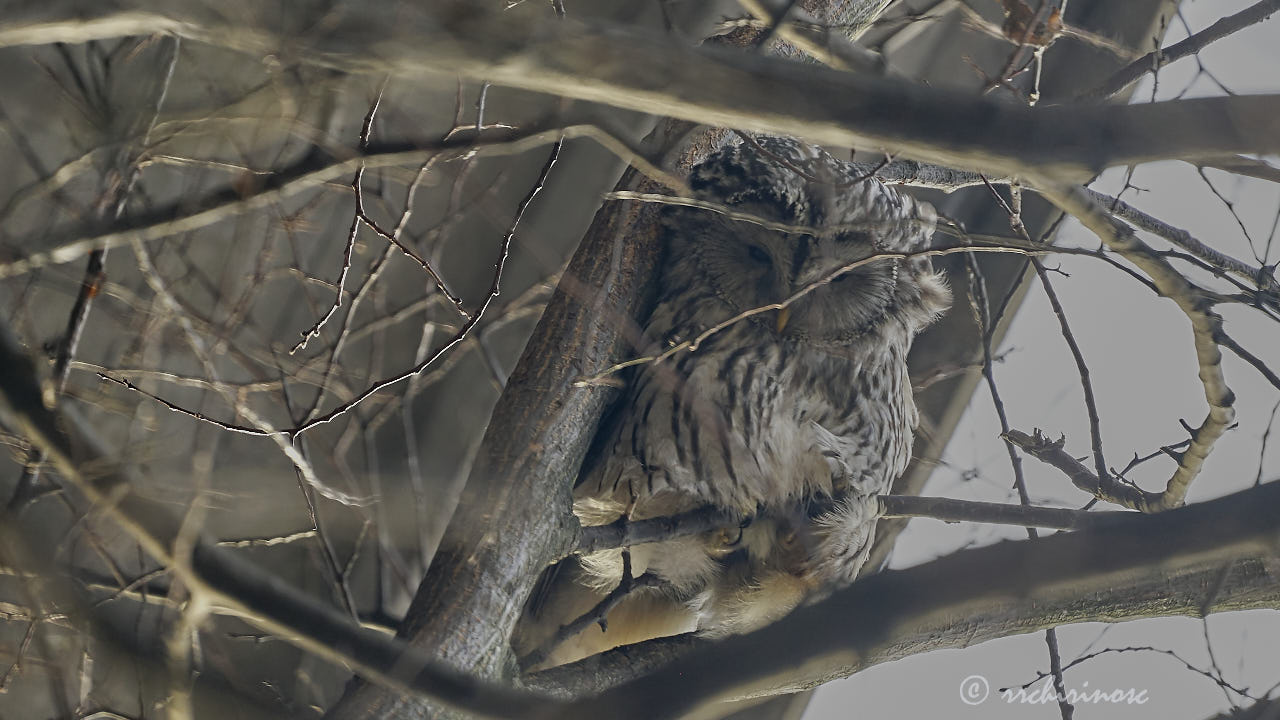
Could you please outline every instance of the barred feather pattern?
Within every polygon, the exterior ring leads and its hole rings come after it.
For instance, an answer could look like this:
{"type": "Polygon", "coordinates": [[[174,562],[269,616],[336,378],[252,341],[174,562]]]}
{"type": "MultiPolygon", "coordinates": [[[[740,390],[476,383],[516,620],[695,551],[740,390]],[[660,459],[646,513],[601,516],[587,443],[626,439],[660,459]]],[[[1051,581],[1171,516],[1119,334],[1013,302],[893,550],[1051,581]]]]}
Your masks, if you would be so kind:
{"type": "MultiPolygon", "coordinates": [[[[636,368],[623,402],[597,442],[596,460],[585,470],[575,490],[576,510],[585,525],[669,515],[712,504],[741,519],[741,527],[632,548],[633,573],[655,573],[664,582],[638,603],[670,605],[657,614],[678,621],[650,631],[657,635],[693,628],[710,635],[747,631],[771,621],[801,602],[854,579],[865,562],[875,524],[875,495],[886,492],[908,464],[917,415],[905,362],[913,337],[950,305],[948,288],[926,258],[866,260],[878,254],[925,250],[936,221],[932,208],[868,178],[858,178],[849,166],[820,149],[787,138],[761,137],[723,148],[695,169],[689,181],[698,198],[716,207],[669,207],[664,222],[668,248],[657,305],[645,329],[654,355],[744,311],[785,300],[807,290],[782,313],[769,311],[738,320],[691,350],[636,368]]],[[[622,573],[621,551],[607,551],[583,558],[571,581],[600,595],[615,587],[622,573]]],[[[596,645],[561,654],[561,662],[614,644],[598,637],[596,645]]],[[[632,640],[636,632],[612,626],[609,632],[632,640]]]]}

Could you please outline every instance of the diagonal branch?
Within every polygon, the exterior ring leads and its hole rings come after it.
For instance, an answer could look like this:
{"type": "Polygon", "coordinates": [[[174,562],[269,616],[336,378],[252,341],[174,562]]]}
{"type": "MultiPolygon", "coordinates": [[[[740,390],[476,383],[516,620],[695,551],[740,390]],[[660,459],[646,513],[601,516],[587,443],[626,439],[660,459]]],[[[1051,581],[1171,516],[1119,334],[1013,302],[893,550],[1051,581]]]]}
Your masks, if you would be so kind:
{"type": "Polygon", "coordinates": [[[714,47],[690,47],[675,39],[635,29],[487,10],[468,3],[444,2],[386,8],[386,0],[335,9],[327,21],[327,33],[289,34],[265,14],[255,25],[208,10],[150,0],[121,0],[87,10],[71,2],[49,3],[19,12],[0,28],[0,47],[167,33],[252,54],[277,53],[283,47],[303,62],[350,72],[440,73],[718,126],[798,136],[820,144],[886,149],[907,157],[999,175],[1052,174],[1065,177],[1086,176],[1106,166],[1167,158],[1196,159],[1230,154],[1280,152],[1280,95],[1193,99],[1140,105],[1028,108],[867,74],[854,74],[714,47]]]}
{"type": "Polygon", "coordinates": [[[761,631],[713,642],[686,635],[642,643],[530,676],[525,684],[543,691],[593,697],[575,702],[561,717],[665,718],[689,712],[696,717],[716,701],[789,692],[848,675],[875,664],[934,649],[964,647],[991,639],[1076,622],[1125,620],[1170,615],[1198,616],[1227,610],[1280,607],[1280,569],[1272,558],[1280,541],[1280,483],[1271,483],[1219,499],[1155,515],[1138,515],[1105,527],[964,551],[913,568],[887,571],[860,581],[824,601],[800,609],[761,631]]]}
{"type": "Polygon", "coordinates": [[[1156,235],[1182,248],[1222,272],[1227,273],[1254,285],[1260,290],[1280,297],[1280,284],[1276,280],[1274,267],[1255,267],[1210,246],[1193,236],[1187,231],[1173,226],[1132,206],[1123,200],[1086,188],[1089,198],[1112,214],[1128,222],[1138,228],[1156,235]]]}
{"type": "Polygon", "coordinates": [[[167,504],[135,493],[132,475],[126,469],[86,474],[83,465],[105,466],[107,456],[94,438],[79,430],[73,440],[61,428],[71,423],[45,407],[34,367],[5,327],[0,327],[0,420],[45,454],[54,469],[133,539],[150,556],[177,575],[193,598],[243,619],[329,661],[353,666],[366,676],[408,693],[422,694],[484,716],[518,718],[532,717],[556,704],[534,695],[486,683],[433,663],[423,652],[374,630],[361,627],[342,614],[284,583],[280,578],[199,537],[186,539],[182,521],[167,504]],[[193,543],[185,557],[174,550],[179,540],[193,543]]]}
{"type": "Polygon", "coordinates": [[[1137,59],[1118,71],[1092,91],[1080,96],[1078,100],[1104,100],[1115,95],[1148,73],[1156,72],[1161,68],[1179,59],[1197,53],[1210,44],[1245,28],[1265,20],[1280,9],[1280,0],[1263,0],[1239,12],[1220,19],[1209,27],[1171,46],[1155,50],[1137,59]]]}
{"type": "MultiPolygon", "coordinates": [[[[515,155],[565,139],[590,138],[653,178],[677,188],[683,185],[626,146],[623,142],[605,130],[589,123],[548,128],[534,127],[480,138],[459,134],[431,144],[406,142],[374,144],[350,157],[331,162],[316,160],[310,156],[265,178],[260,189],[247,196],[235,188],[228,188],[194,202],[187,199],[131,218],[126,222],[104,232],[94,228],[69,228],[53,234],[51,249],[33,253],[21,259],[0,263],[0,279],[21,275],[42,267],[73,261],[97,249],[120,247],[136,241],[145,243],[207,227],[220,222],[275,206],[290,197],[331,186],[338,178],[352,174],[359,168],[374,169],[416,164],[435,158],[442,161],[473,155],[515,155]]],[[[48,244],[49,240],[42,239],[38,245],[48,244]]]]}
{"type": "Polygon", "coordinates": [[[1145,491],[1135,485],[1122,483],[1110,473],[1099,475],[1089,469],[1064,449],[1065,438],[1055,441],[1046,437],[1037,430],[1033,435],[1011,428],[1002,437],[1036,459],[1057,469],[1067,476],[1076,487],[1093,496],[1131,508],[1158,508],[1162,501],[1161,494],[1145,491]]]}

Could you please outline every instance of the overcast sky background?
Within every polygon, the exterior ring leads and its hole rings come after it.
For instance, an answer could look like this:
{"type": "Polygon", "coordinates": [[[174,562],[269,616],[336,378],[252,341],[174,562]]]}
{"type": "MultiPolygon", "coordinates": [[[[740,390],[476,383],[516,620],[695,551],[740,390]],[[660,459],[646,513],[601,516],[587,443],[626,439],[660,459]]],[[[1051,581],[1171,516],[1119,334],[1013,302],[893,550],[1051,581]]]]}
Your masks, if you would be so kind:
{"type": "MultiPolygon", "coordinates": [[[[1107,265],[1084,258],[1054,258],[1070,277],[1052,277],[1092,373],[1108,465],[1122,468],[1135,451],[1144,455],[1185,438],[1179,418],[1198,425],[1206,410],[1186,317],[1174,306],[1107,265]]],[[[961,650],[940,651],[878,666],[818,690],[804,720],[847,718],[1059,718],[1058,705],[1008,705],[997,697],[999,688],[1024,685],[1049,669],[1044,633],[1031,633],[961,650]],[[972,707],[961,701],[960,684],[973,674],[984,677],[992,692],[986,701],[972,707]]],[[[1058,629],[1063,664],[1101,649],[1148,646],[1178,654],[1144,651],[1102,654],[1065,673],[1068,690],[1145,689],[1145,705],[1076,705],[1075,718],[1207,718],[1243,700],[1182,664],[1211,669],[1204,622],[1195,619],[1169,618],[1109,625],[1083,624],[1058,629]]],[[[1088,427],[1076,369],[1038,282],[1034,283],[1000,350],[1015,348],[995,374],[1013,428],[1067,434],[1067,450],[1080,457],[1090,452],[1088,427]]],[[[1125,200],[1241,259],[1255,257],[1238,223],[1188,163],[1164,162],[1137,167],[1132,184],[1150,192],[1125,191],[1125,200]]],[[[929,495],[1017,503],[1011,473],[985,383],[977,391],[925,493],[929,495]]],[[[1251,368],[1228,354],[1223,360],[1228,381],[1237,395],[1238,428],[1220,440],[1187,500],[1194,503],[1249,487],[1258,475],[1263,432],[1280,396],[1251,368]]],[[[1256,611],[1212,615],[1206,632],[1226,681],[1264,697],[1280,680],[1280,612],[1256,611]]],[[[1280,92],[1280,18],[1273,18],[1207,48],[1198,59],[1234,93],[1280,92]]],[[[917,518],[899,540],[890,566],[906,568],[968,546],[1027,537],[1021,528],[945,524],[917,518]]],[[[1262,254],[1280,213],[1280,186],[1208,170],[1209,180],[1230,201],[1262,254]]],[[[1280,332],[1258,314],[1239,308],[1226,308],[1227,330],[1275,367],[1280,367],[1280,332]]],[[[1078,507],[1088,500],[1056,471],[1028,458],[1023,463],[1033,500],[1042,505],[1078,507]]],[[[1224,94],[1190,57],[1160,71],[1157,99],[1224,94]]],[[[1248,0],[1201,0],[1183,3],[1183,14],[1194,32],[1253,3],[1248,0]]],[[[1162,458],[1135,469],[1129,476],[1149,489],[1162,488],[1173,462],[1162,458]]],[[[1261,465],[1263,481],[1280,478],[1280,426],[1261,465]]],[[[1063,227],[1059,243],[1095,247],[1098,241],[1075,222],[1063,227]]],[[[1123,169],[1108,171],[1093,187],[1113,195],[1123,187],[1123,169]]],[[[1135,102],[1150,102],[1154,83],[1149,77],[1136,89],[1135,102]]],[[[1175,18],[1164,45],[1183,39],[1187,34],[1175,18]]],[[[1280,238],[1276,238],[1266,262],[1280,260],[1280,238]]],[[[962,298],[951,312],[968,312],[962,298]]]]}

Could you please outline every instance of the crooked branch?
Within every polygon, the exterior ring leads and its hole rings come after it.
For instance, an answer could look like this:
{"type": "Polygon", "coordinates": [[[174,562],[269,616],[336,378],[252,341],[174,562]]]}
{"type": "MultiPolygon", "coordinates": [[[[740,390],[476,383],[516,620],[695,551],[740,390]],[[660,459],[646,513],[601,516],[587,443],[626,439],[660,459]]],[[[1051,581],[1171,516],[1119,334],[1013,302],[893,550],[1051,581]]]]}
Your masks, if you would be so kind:
{"type": "Polygon", "coordinates": [[[1181,505],[1191,484],[1198,474],[1216,442],[1234,422],[1234,395],[1228,386],[1222,370],[1219,340],[1223,333],[1221,317],[1213,310],[1214,298],[1171,266],[1169,261],[1139,238],[1131,227],[1116,219],[1084,187],[1057,183],[1042,176],[1037,177],[1036,189],[1061,209],[1077,218],[1110,248],[1127,259],[1148,275],[1159,293],[1175,302],[1190,321],[1200,377],[1209,411],[1199,427],[1187,428],[1192,438],[1186,449],[1174,455],[1179,465],[1163,491],[1156,495],[1126,491],[1112,497],[1108,492],[1124,486],[1098,485],[1098,497],[1146,512],[1165,510],[1181,505]]]}

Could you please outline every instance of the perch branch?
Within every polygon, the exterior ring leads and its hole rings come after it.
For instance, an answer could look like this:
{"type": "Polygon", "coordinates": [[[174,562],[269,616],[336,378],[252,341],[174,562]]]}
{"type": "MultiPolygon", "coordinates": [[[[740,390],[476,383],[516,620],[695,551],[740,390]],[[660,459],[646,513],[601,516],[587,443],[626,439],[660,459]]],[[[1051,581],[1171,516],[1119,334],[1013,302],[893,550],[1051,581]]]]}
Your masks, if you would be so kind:
{"type": "MultiPolygon", "coordinates": [[[[945,522],[967,522],[1039,527],[1052,529],[1073,530],[1096,526],[1132,515],[1129,511],[1101,512],[960,500],[942,497],[879,495],[879,518],[930,518],[945,522]]],[[[584,554],[680,538],[740,524],[741,518],[723,512],[712,505],[677,515],[634,520],[623,518],[607,525],[582,527],[573,550],[573,554],[584,554]]]]}
{"type": "Polygon", "coordinates": [[[1126,511],[1091,512],[1082,510],[960,500],[942,497],[906,496],[883,495],[878,497],[882,518],[925,517],[947,522],[969,522],[1067,530],[1077,530],[1093,527],[1099,527],[1131,517],[1133,513],[1126,511]]]}
{"type": "Polygon", "coordinates": [[[709,717],[704,711],[716,701],[777,694],[815,686],[879,663],[934,649],[964,647],[993,638],[1035,631],[1069,622],[1110,621],[1280,606],[1280,570],[1273,557],[1280,544],[1280,483],[1271,483],[1219,499],[1153,515],[1134,515],[1123,522],[1027,541],[1009,541],[964,551],[910,569],[885,571],[865,579],[819,603],[801,608],[760,631],[715,642],[682,635],[627,647],[529,676],[525,684],[538,690],[589,697],[575,702],[561,717],[661,718],[678,716],[709,717]],[[1206,597],[1206,586],[1217,590],[1206,597]]]}

